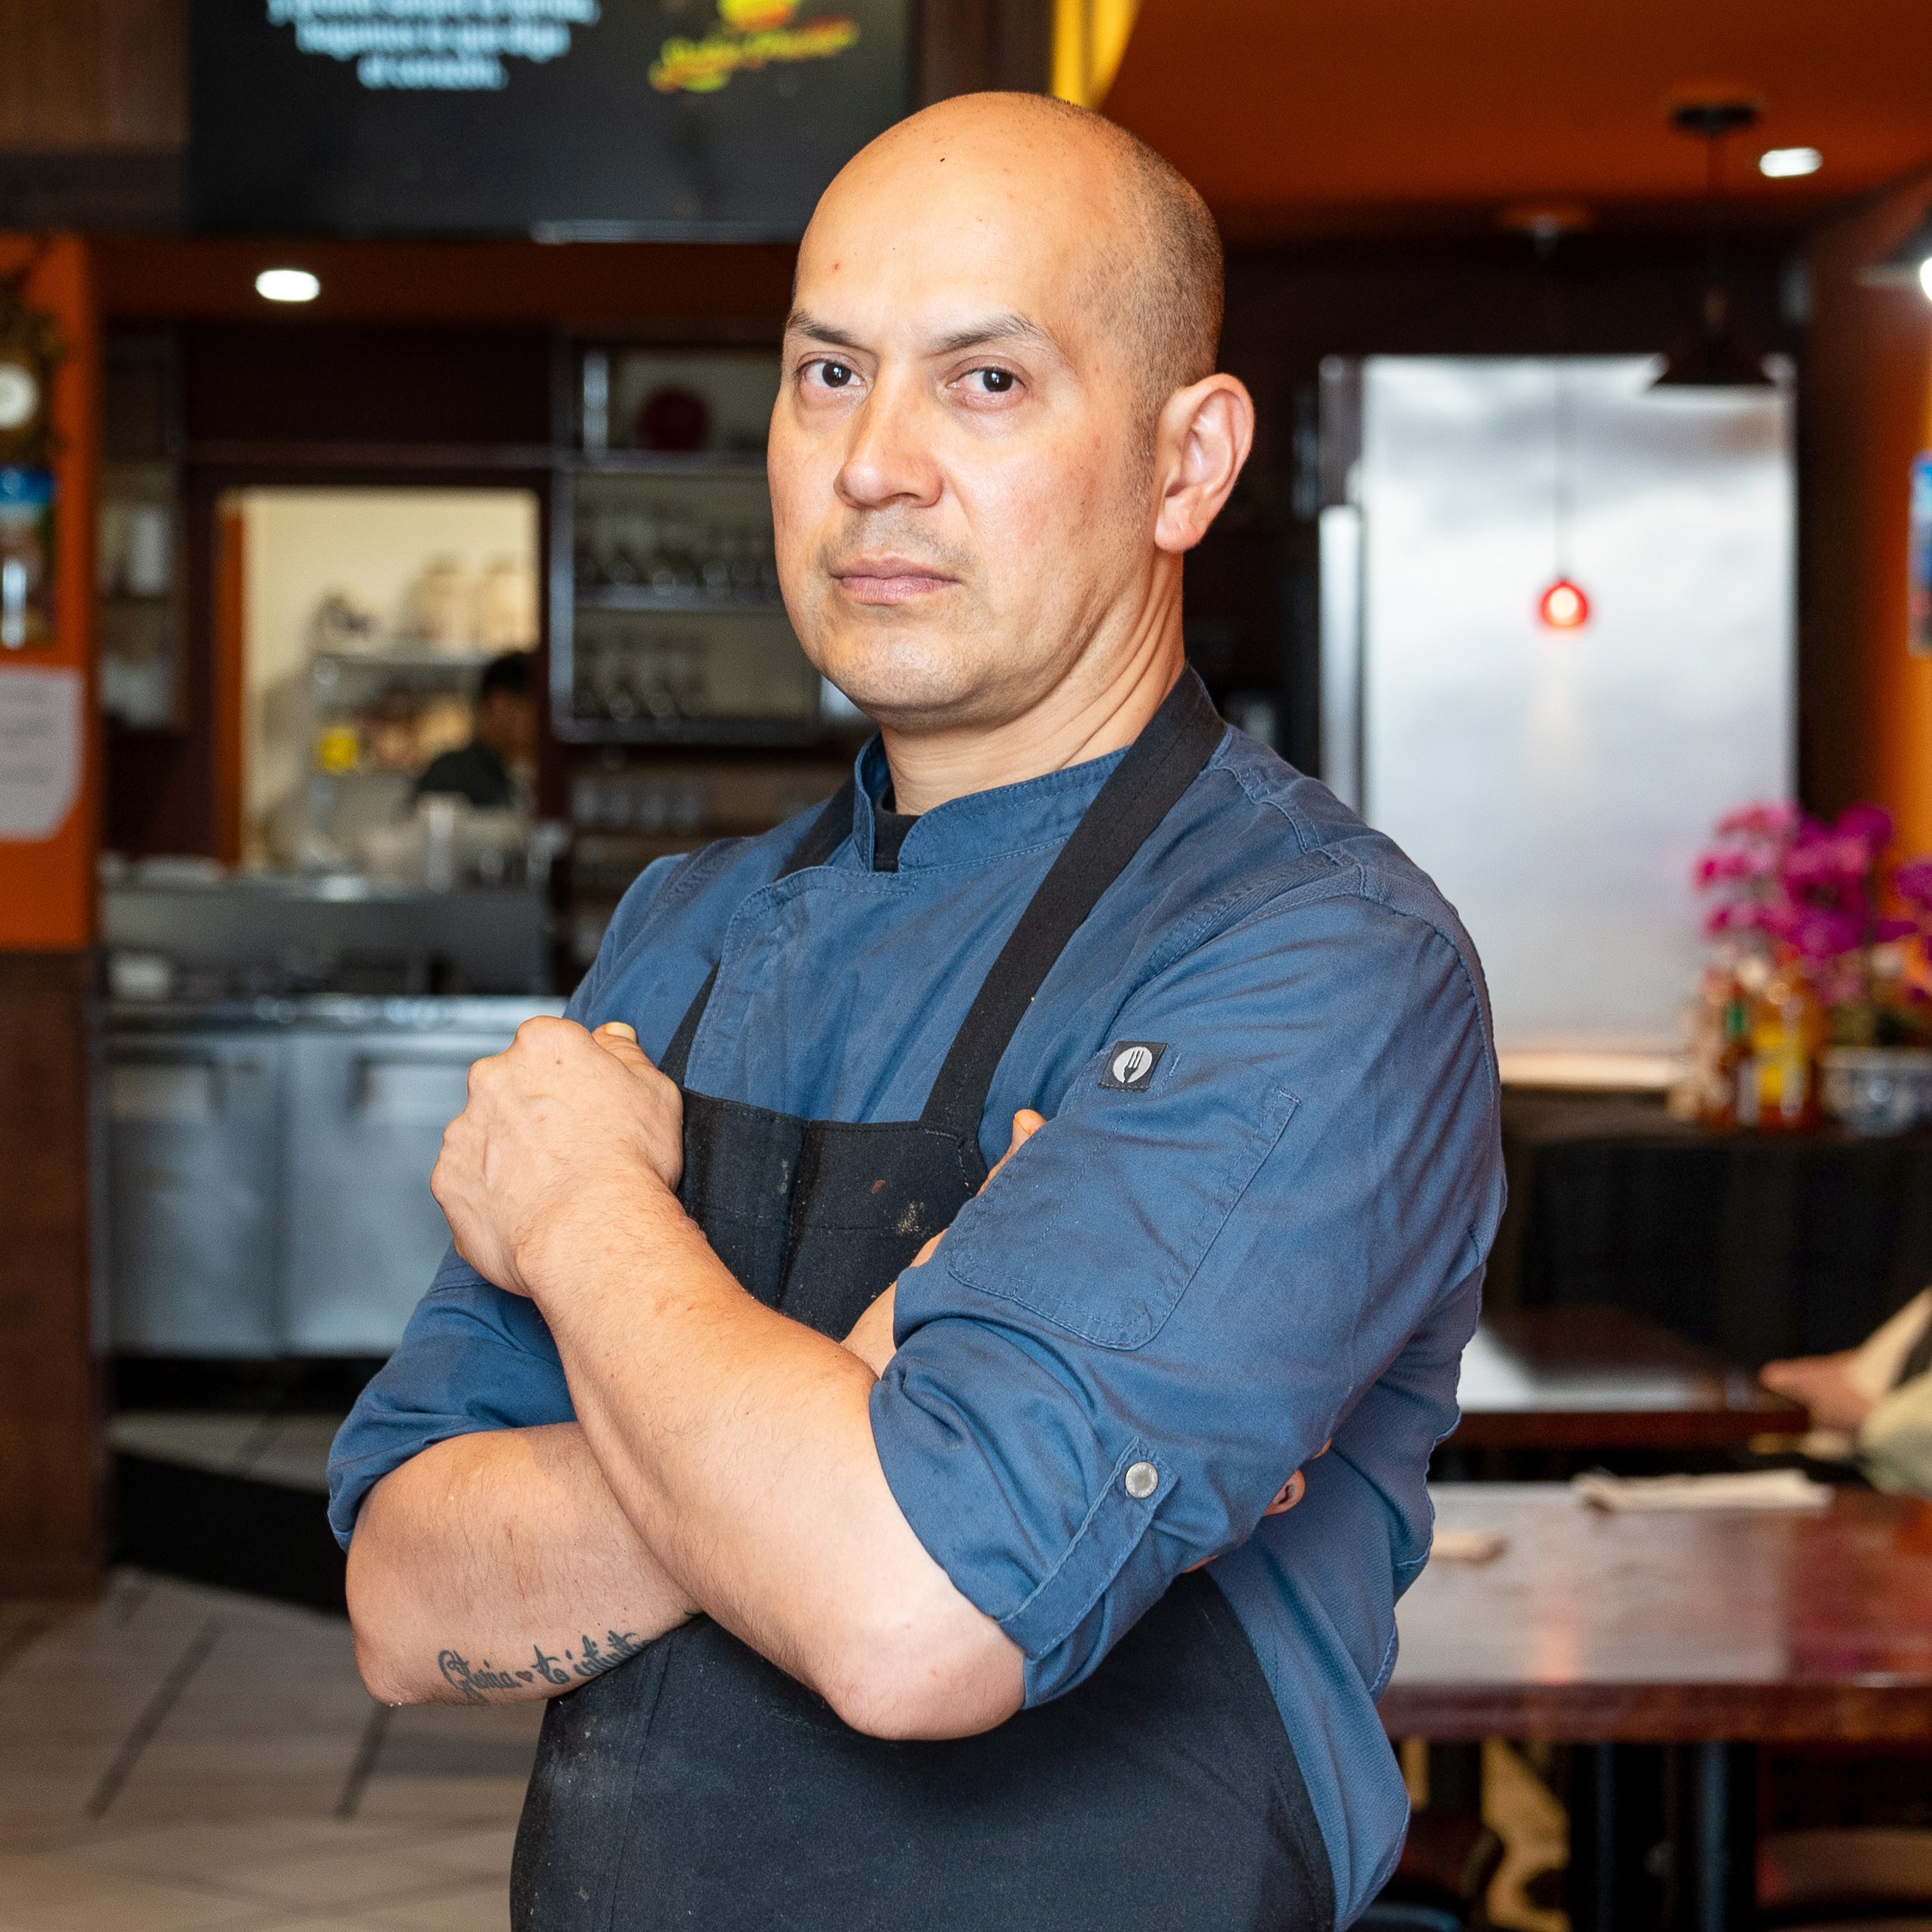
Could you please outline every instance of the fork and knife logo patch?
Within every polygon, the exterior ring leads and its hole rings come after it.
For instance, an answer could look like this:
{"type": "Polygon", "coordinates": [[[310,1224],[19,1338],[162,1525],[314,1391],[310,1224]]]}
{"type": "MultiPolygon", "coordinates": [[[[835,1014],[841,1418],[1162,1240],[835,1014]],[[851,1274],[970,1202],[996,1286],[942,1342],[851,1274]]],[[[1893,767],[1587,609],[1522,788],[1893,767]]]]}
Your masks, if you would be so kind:
{"type": "Polygon", "coordinates": [[[1099,1084],[1105,1089],[1141,1093],[1147,1091],[1160,1060],[1167,1050],[1167,1043],[1123,1041],[1116,1042],[1108,1050],[1105,1068],[1099,1084]]]}

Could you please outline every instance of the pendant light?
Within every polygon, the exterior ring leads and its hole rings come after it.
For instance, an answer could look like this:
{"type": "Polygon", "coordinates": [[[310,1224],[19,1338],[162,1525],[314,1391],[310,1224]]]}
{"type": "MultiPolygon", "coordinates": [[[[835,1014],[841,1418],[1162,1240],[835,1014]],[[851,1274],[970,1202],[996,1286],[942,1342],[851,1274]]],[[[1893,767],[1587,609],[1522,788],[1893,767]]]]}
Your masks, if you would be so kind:
{"type": "Polygon", "coordinates": [[[1754,126],[1760,117],[1760,107],[1752,102],[1733,99],[1687,103],[1672,111],[1671,122],[1679,132],[1704,140],[1706,145],[1705,227],[1706,257],[1700,332],[1692,346],[1670,355],[1655,386],[1772,387],[1760,358],[1743,346],[1730,326],[1725,255],[1725,144],[1728,137],[1754,126]]]}
{"type": "Polygon", "coordinates": [[[1565,312],[1555,261],[1558,245],[1564,236],[1589,225],[1590,212],[1574,205],[1527,205],[1506,209],[1500,217],[1504,226],[1528,235],[1534,245],[1541,290],[1544,328],[1553,377],[1553,534],[1556,574],[1537,600],[1537,617],[1547,629],[1564,632],[1579,630],[1589,623],[1591,600],[1570,573],[1570,550],[1573,510],[1574,428],[1565,312]]]}
{"type": "Polygon", "coordinates": [[[1570,574],[1569,552],[1574,505],[1572,495],[1574,441],[1568,368],[1562,358],[1555,358],[1551,364],[1553,383],[1553,475],[1552,501],[1556,575],[1538,599],[1538,618],[1547,628],[1559,631],[1580,630],[1589,622],[1591,605],[1586,593],[1570,574]]]}

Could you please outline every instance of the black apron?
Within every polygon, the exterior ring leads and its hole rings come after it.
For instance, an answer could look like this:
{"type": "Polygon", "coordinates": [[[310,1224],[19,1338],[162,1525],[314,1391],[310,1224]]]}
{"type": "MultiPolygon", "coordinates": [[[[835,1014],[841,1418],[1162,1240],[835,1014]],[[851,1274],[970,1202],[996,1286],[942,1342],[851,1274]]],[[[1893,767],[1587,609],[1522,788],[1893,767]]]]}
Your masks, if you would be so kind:
{"type": "MultiPolygon", "coordinates": [[[[515,1847],[511,1915],[517,1932],[1328,1932],[1334,1921],[1331,1870],[1271,1691],[1236,1617],[1205,1572],[1181,1577],[1080,1687],[976,1738],[934,1742],[884,1742],[847,1728],[821,1699],[702,1616],[654,1641],[633,1659],[550,1704],[515,1847]]],[[[1005,1045],[1068,938],[1206,763],[1224,729],[1193,675],[1186,675],[1102,788],[1042,882],[974,1001],[918,1121],[863,1124],[802,1119],[684,1089],[684,1205],[749,1293],[823,1333],[840,1338],[985,1181],[980,1122],[1005,1045]]],[[[850,834],[854,797],[849,782],[809,831],[785,871],[824,864],[850,834]]],[[[666,1049],[663,1069],[681,1082],[715,968],[666,1049]]]]}

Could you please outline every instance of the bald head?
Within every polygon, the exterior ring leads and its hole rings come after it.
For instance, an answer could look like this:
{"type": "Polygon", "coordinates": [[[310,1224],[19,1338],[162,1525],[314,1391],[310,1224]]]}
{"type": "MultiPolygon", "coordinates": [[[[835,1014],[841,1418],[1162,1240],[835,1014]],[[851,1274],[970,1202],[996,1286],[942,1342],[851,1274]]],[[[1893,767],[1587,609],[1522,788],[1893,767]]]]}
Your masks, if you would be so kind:
{"type": "Polygon", "coordinates": [[[827,205],[843,193],[876,193],[885,182],[926,173],[936,189],[943,169],[959,174],[983,168],[1019,182],[1043,201],[1068,200],[1080,209],[1083,260],[1067,264],[1081,276],[1083,300],[1104,318],[1142,373],[1143,393],[1150,412],[1175,390],[1203,379],[1216,368],[1223,310],[1224,257],[1216,224],[1204,200],[1181,172],[1144,142],[1101,115],[1050,96],[1021,93],[981,93],[947,99],[900,122],[861,151],[827,193],[827,205]]]}
{"type": "Polygon", "coordinates": [[[1160,692],[1181,666],[1180,562],[1227,500],[1251,438],[1252,404],[1239,382],[1214,370],[1221,303],[1220,243],[1200,199],[1163,160],[1099,117],[1038,96],[992,93],[951,99],[900,123],[854,157],[824,194],[802,244],[767,456],[781,584],[795,632],[815,665],[881,724],[906,797],[934,796],[909,779],[900,754],[915,738],[974,758],[987,733],[1033,733],[1045,715],[1127,717],[1109,694],[1117,677],[1160,692]]]}

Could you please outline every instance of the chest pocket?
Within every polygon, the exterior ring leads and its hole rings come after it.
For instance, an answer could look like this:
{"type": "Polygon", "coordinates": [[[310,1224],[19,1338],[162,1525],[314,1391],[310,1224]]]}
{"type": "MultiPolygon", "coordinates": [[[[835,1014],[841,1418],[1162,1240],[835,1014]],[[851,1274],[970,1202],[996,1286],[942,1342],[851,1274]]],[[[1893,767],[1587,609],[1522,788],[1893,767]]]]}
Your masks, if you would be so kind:
{"type": "Polygon", "coordinates": [[[1099,1346],[1131,1351],[1152,1339],[1173,1312],[1228,1219],[1283,1133],[1298,1103],[1252,1062],[1176,1044],[1163,1053],[1144,1090],[1103,1085],[1113,1049],[1096,1056],[1077,1077],[1062,1111],[1015,1156],[985,1193],[963,1208],[938,1257],[963,1286],[1019,1305],[1055,1325],[1099,1346]]]}

